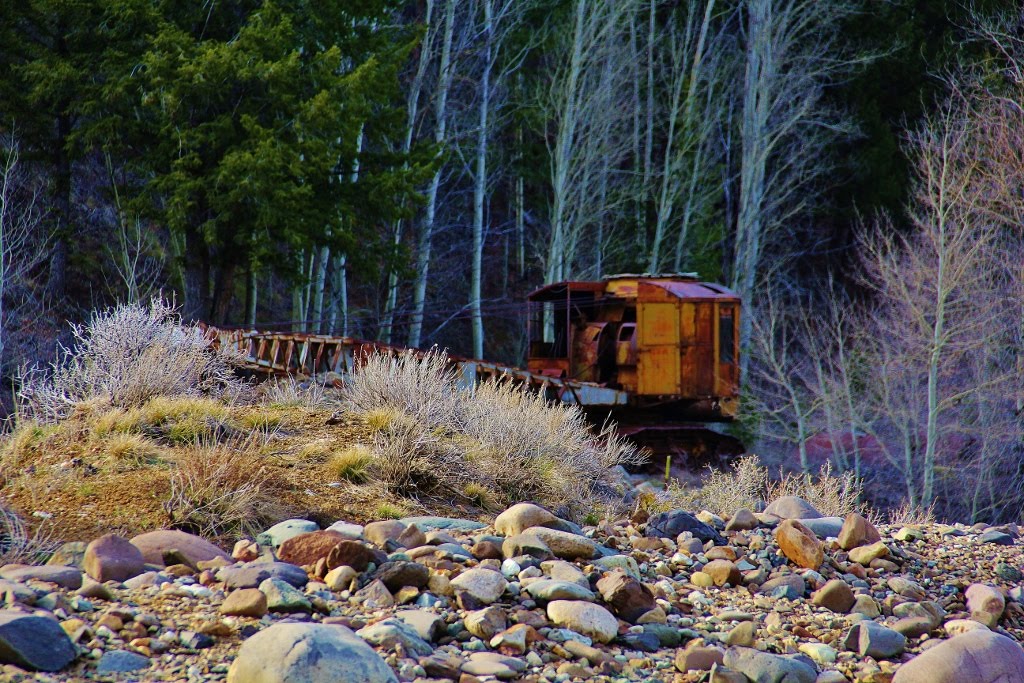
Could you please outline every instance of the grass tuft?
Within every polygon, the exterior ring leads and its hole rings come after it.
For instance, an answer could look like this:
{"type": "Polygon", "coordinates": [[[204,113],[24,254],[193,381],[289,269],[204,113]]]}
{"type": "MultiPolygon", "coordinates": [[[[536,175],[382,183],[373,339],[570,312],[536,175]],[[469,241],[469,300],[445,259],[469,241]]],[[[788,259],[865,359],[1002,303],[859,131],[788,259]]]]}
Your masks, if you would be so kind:
{"type": "Polygon", "coordinates": [[[103,439],[100,445],[100,452],[104,455],[118,467],[135,467],[162,462],[162,451],[158,444],[140,434],[128,433],[112,433],[103,439]]]}
{"type": "Polygon", "coordinates": [[[337,479],[356,483],[360,483],[367,480],[370,467],[374,459],[373,451],[367,446],[360,444],[355,444],[333,454],[328,461],[327,466],[331,475],[337,479]]]}

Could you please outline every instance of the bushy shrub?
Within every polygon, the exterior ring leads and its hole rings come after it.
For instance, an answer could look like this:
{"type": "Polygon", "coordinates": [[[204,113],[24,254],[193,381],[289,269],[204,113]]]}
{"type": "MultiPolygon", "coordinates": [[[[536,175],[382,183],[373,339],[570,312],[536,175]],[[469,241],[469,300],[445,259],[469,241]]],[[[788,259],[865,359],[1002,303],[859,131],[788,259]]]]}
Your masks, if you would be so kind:
{"type": "Polygon", "coordinates": [[[505,380],[486,381],[469,390],[459,390],[456,374],[444,353],[433,351],[427,354],[371,355],[342,389],[342,401],[347,409],[363,416],[373,427],[372,459],[366,467],[366,479],[382,484],[392,492],[415,499],[434,498],[452,502],[464,501],[493,511],[523,500],[532,500],[559,510],[561,514],[581,519],[612,492],[611,470],[621,464],[639,463],[643,458],[633,446],[621,440],[609,425],[595,434],[582,411],[576,407],[547,401],[542,395],[505,380]]]}
{"type": "Polygon", "coordinates": [[[171,305],[156,297],[147,305],[125,304],[94,314],[87,324],[71,326],[74,342],[70,348],[60,346],[57,358],[46,372],[36,369],[24,372],[19,393],[23,408],[39,421],[48,422],[64,418],[81,402],[102,398],[121,408],[140,406],[153,397],[209,394],[241,391],[242,386],[232,374],[236,356],[229,350],[215,350],[198,325],[184,324],[171,305]]]}

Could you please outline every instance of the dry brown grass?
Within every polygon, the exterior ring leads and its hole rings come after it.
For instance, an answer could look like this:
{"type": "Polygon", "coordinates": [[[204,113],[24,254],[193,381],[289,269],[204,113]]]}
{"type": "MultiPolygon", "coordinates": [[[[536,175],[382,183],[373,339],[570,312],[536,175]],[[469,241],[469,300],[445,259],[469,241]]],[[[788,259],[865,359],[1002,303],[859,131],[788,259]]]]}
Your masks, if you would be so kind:
{"type": "Polygon", "coordinates": [[[374,453],[368,446],[361,444],[354,444],[332,454],[327,461],[327,467],[330,474],[338,480],[356,483],[361,483],[367,480],[369,470],[374,460],[374,453]]]}
{"type": "Polygon", "coordinates": [[[44,525],[37,526],[31,533],[18,514],[3,505],[0,505],[0,566],[8,564],[36,564],[44,562],[51,555],[58,545],[50,536],[49,529],[44,525]]]}
{"type": "Polygon", "coordinates": [[[287,513],[280,504],[281,482],[259,453],[262,443],[258,438],[251,437],[228,444],[203,443],[178,453],[174,463],[175,468],[171,478],[171,494],[164,507],[173,525],[206,536],[253,535],[269,524],[284,518],[287,513]]]}
{"type": "Polygon", "coordinates": [[[610,426],[594,434],[584,414],[576,407],[549,403],[540,395],[505,381],[486,381],[471,391],[457,389],[456,378],[444,355],[433,351],[421,359],[412,354],[370,356],[361,370],[350,378],[342,394],[344,406],[362,417],[373,433],[373,460],[367,468],[367,479],[381,483],[390,493],[420,501],[459,501],[493,511],[527,499],[552,507],[565,517],[582,518],[600,502],[615,496],[611,469],[620,464],[639,462],[642,458],[635,448],[619,439],[610,426]]]}
{"type": "Polygon", "coordinates": [[[888,511],[883,518],[887,523],[896,526],[932,525],[936,523],[936,518],[934,504],[926,509],[919,505],[911,504],[908,500],[904,500],[902,504],[898,507],[888,511]]]}
{"type": "Polygon", "coordinates": [[[843,517],[852,512],[865,513],[866,507],[862,501],[863,485],[852,472],[846,472],[838,475],[833,473],[831,462],[826,462],[815,476],[799,473],[790,473],[782,475],[778,480],[769,483],[767,500],[773,500],[785,496],[797,496],[807,501],[824,516],[843,517]]]}
{"type": "Polygon", "coordinates": [[[129,468],[136,468],[162,462],[163,450],[159,444],[140,434],[115,432],[105,437],[98,442],[97,447],[100,453],[109,458],[114,467],[129,468]]]}

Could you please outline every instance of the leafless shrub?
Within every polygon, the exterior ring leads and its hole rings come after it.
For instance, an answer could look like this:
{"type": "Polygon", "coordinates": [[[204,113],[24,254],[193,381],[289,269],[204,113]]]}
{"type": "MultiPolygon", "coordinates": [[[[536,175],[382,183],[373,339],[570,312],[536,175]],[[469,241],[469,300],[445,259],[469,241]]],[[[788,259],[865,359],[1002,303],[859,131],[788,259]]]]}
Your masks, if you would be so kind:
{"type": "Polygon", "coordinates": [[[410,351],[398,355],[370,354],[362,366],[347,380],[342,392],[342,403],[352,411],[363,414],[382,409],[398,410],[412,417],[429,428],[450,427],[458,422],[460,402],[456,385],[456,374],[444,352],[436,349],[420,356],[410,351]]]}
{"type": "Polygon", "coordinates": [[[579,408],[547,402],[541,395],[506,381],[487,381],[470,390],[458,390],[455,375],[443,353],[432,352],[421,357],[411,354],[370,357],[343,389],[344,404],[349,410],[375,420],[374,460],[367,468],[367,477],[385,484],[393,492],[415,498],[431,496],[465,500],[496,509],[524,500],[533,500],[558,509],[567,516],[582,517],[593,510],[596,501],[614,489],[610,472],[616,465],[642,462],[642,455],[632,446],[619,438],[610,424],[595,434],[579,408]]]}
{"type": "Polygon", "coordinates": [[[900,506],[889,511],[885,516],[887,522],[894,526],[909,526],[927,524],[936,524],[936,519],[934,505],[924,508],[919,505],[912,504],[909,500],[905,500],[900,506]]]}
{"type": "Polygon", "coordinates": [[[286,515],[278,500],[278,483],[258,452],[262,442],[256,434],[242,441],[226,444],[205,443],[179,452],[175,464],[175,471],[171,477],[171,492],[164,506],[172,525],[209,537],[232,535],[252,535],[259,532],[267,524],[281,519],[286,515]]]}
{"type": "Polygon", "coordinates": [[[865,506],[862,501],[863,491],[863,482],[850,471],[837,475],[833,473],[831,463],[826,461],[815,477],[808,473],[791,473],[781,474],[779,479],[768,484],[768,500],[772,500],[785,496],[796,496],[804,499],[825,516],[845,516],[852,512],[865,512],[865,506]]]}
{"type": "Polygon", "coordinates": [[[302,382],[290,377],[263,382],[260,386],[258,392],[260,398],[267,404],[287,407],[302,406],[319,406],[324,404],[326,396],[326,390],[324,385],[312,380],[302,382]]]}
{"type": "Polygon", "coordinates": [[[43,525],[39,526],[34,533],[30,533],[22,520],[15,512],[0,504],[0,566],[8,564],[37,564],[46,560],[58,545],[48,534],[43,525]]]}
{"type": "Polygon", "coordinates": [[[32,415],[43,422],[65,418],[77,403],[98,397],[106,397],[116,407],[139,406],[152,397],[190,395],[209,393],[231,394],[242,391],[242,385],[231,373],[235,358],[230,351],[215,350],[198,326],[182,323],[173,306],[155,297],[147,307],[139,304],[125,304],[94,314],[88,324],[71,326],[75,342],[71,348],[61,346],[58,358],[45,373],[35,369],[24,372],[19,397],[32,415]]]}
{"type": "Polygon", "coordinates": [[[765,499],[769,485],[769,477],[768,470],[756,455],[747,455],[732,463],[728,469],[718,470],[709,467],[704,478],[699,487],[686,487],[671,481],[667,489],[657,497],[660,506],[667,509],[706,510],[722,516],[733,515],[739,508],[756,509],[765,499]]]}

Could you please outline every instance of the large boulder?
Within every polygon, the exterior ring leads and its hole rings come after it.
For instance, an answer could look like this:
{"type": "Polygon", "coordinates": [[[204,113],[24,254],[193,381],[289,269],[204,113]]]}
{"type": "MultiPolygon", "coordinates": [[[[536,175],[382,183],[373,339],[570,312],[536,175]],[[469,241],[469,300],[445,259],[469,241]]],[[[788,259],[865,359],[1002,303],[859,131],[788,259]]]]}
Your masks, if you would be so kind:
{"type": "Polygon", "coordinates": [[[350,630],[342,626],[305,623],[279,623],[271,626],[255,634],[243,643],[228,673],[227,683],[336,683],[341,680],[350,683],[397,683],[397,678],[391,669],[374,650],[350,630]]]}
{"type": "Polygon", "coordinates": [[[497,516],[494,523],[496,531],[505,536],[516,536],[531,527],[539,527],[558,526],[558,518],[551,512],[537,505],[530,503],[518,503],[507,509],[497,516]]]}
{"type": "Polygon", "coordinates": [[[817,677],[816,668],[801,656],[789,656],[777,655],[745,647],[732,647],[725,653],[724,665],[743,674],[751,681],[758,683],[814,683],[817,677]]]}
{"type": "Polygon", "coordinates": [[[547,606],[547,616],[553,623],[594,639],[602,643],[607,643],[614,639],[618,631],[618,619],[602,606],[593,603],[571,600],[557,600],[550,602],[547,606]]]}
{"type": "Polygon", "coordinates": [[[182,556],[194,567],[200,562],[204,562],[220,558],[229,563],[233,561],[229,555],[215,545],[200,537],[180,530],[160,529],[135,536],[129,540],[141,552],[145,562],[156,565],[165,565],[164,555],[172,551],[176,551],[182,556]]]}
{"type": "Polygon", "coordinates": [[[291,519],[277,523],[257,536],[256,541],[261,545],[265,545],[270,546],[276,549],[285,541],[290,538],[301,534],[315,531],[319,529],[319,525],[315,522],[303,519],[291,519]]]}
{"type": "Polygon", "coordinates": [[[899,667],[892,683],[1017,683],[1024,680],[1024,651],[1019,644],[1007,637],[984,628],[979,628],[959,635],[931,648],[899,667]]]}

